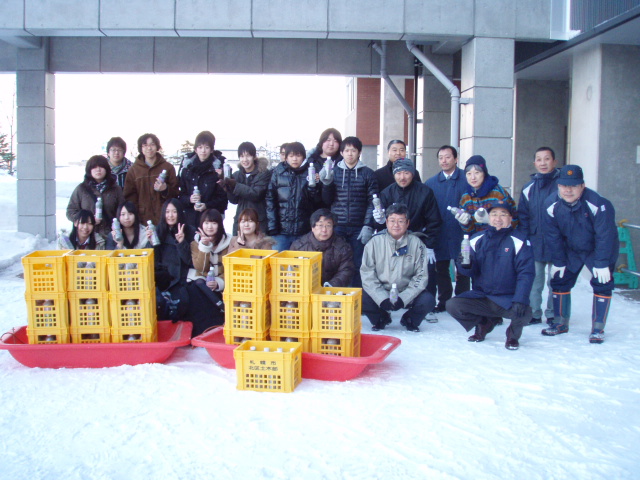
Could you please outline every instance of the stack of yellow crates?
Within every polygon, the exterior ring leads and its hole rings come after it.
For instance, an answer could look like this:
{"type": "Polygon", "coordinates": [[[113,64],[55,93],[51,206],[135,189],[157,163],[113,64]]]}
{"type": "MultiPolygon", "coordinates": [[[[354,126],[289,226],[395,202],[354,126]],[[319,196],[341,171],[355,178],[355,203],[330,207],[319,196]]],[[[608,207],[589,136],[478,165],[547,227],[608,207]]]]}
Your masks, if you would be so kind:
{"type": "Polygon", "coordinates": [[[312,315],[311,349],[313,353],[341,356],[360,357],[361,333],[361,314],[362,288],[346,288],[324,287],[311,295],[312,315]]]}
{"type": "Polygon", "coordinates": [[[27,335],[30,344],[60,344],[69,342],[69,319],[66,286],[66,274],[65,255],[70,251],[52,250],[41,250],[29,254],[22,258],[26,288],[25,295],[28,316],[27,335]]]}
{"type": "Polygon", "coordinates": [[[225,313],[224,335],[226,344],[239,344],[246,340],[263,341],[268,339],[271,316],[270,310],[271,306],[268,295],[271,289],[272,280],[270,259],[276,252],[272,250],[248,249],[240,249],[223,257],[223,263],[225,279],[225,289],[223,297],[225,313]]]}
{"type": "Polygon", "coordinates": [[[298,342],[302,343],[303,352],[311,352],[311,293],[320,288],[322,269],[322,252],[283,251],[271,256],[272,288],[270,296],[271,304],[271,321],[270,338],[275,341],[298,342]]]}
{"type": "Polygon", "coordinates": [[[70,315],[70,331],[72,343],[109,343],[111,338],[108,303],[108,286],[107,261],[114,251],[100,250],[77,250],[68,253],[65,257],[67,276],[67,287],[70,315]]]}
{"type": "Polygon", "coordinates": [[[128,249],[114,251],[112,256],[108,257],[108,266],[110,291],[109,296],[109,306],[111,321],[111,342],[116,343],[131,342],[136,343],[157,341],[157,321],[154,270],[154,249],[128,249]]]}

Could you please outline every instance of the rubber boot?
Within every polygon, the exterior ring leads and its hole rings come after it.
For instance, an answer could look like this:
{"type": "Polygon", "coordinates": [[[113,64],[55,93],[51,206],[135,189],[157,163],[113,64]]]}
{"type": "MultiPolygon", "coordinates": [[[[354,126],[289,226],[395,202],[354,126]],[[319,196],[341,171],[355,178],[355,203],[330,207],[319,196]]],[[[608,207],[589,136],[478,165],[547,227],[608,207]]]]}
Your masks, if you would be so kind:
{"type": "Polygon", "coordinates": [[[562,292],[553,292],[554,316],[554,322],[549,327],[541,331],[542,335],[549,336],[554,336],[560,334],[567,333],[571,311],[571,296],[570,292],[560,293],[562,292]]]}
{"type": "Polygon", "coordinates": [[[589,336],[590,343],[603,343],[604,339],[604,330],[610,307],[611,297],[594,294],[592,310],[592,331],[590,337],[589,336]]]}

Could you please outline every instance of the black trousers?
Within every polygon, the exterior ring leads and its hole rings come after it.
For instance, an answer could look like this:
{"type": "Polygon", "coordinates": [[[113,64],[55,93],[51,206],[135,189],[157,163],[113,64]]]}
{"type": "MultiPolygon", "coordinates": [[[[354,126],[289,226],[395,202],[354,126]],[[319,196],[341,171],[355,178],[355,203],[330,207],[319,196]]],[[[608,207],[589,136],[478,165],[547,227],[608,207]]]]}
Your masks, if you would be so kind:
{"type": "MultiPolygon", "coordinates": [[[[435,264],[429,264],[429,277],[427,289],[435,298],[437,290],[438,297],[437,306],[444,306],[448,300],[452,297],[454,290],[451,279],[450,272],[450,260],[437,261],[435,264]]],[[[471,281],[470,277],[461,274],[456,271],[455,278],[455,295],[458,295],[466,291],[470,290],[470,285],[471,281]]]]}
{"type": "Polygon", "coordinates": [[[523,327],[528,324],[532,317],[532,310],[528,305],[524,316],[520,317],[513,317],[509,310],[505,309],[488,298],[474,298],[454,297],[447,302],[446,306],[447,312],[463,326],[467,332],[474,328],[477,324],[487,318],[496,317],[511,318],[511,323],[506,332],[507,338],[518,340],[522,333],[523,327]]]}
{"type": "MultiPolygon", "coordinates": [[[[429,312],[433,311],[435,304],[435,298],[428,292],[424,289],[410,304],[404,307],[408,310],[403,314],[403,318],[408,318],[414,326],[418,326],[429,312]]],[[[362,295],[362,314],[367,316],[373,325],[377,324],[383,316],[388,317],[389,313],[376,304],[376,303],[367,293],[363,288],[362,295]]]]}

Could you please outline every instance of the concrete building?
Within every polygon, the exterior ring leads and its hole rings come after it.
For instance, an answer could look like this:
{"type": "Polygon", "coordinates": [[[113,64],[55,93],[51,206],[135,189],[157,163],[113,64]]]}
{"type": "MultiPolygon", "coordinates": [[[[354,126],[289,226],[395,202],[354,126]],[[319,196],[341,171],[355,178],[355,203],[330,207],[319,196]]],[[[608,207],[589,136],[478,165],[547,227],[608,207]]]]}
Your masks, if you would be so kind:
{"type": "Polygon", "coordinates": [[[0,3],[0,71],[17,73],[19,230],[54,237],[55,224],[55,147],[54,142],[55,74],[60,72],[227,73],[338,75],[352,77],[352,108],[344,135],[361,135],[366,146],[365,159],[383,161],[387,140],[403,135],[414,145],[416,163],[424,179],[438,171],[435,153],[441,144],[458,144],[462,161],[474,154],[483,154],[490,162],[490,171],[517,195],[533,169],[532,154],[539,145],[553,146],[561,162],[580,163],[586,171],[588,185],[612,200],[620,217],[640,224],[637,212],[640,162],[640,96],[636,74],[640,69],[640,0],[459,0],[183,0],[5,0],[0,3]],[[404,115],[408,105],[412,115],[404,115]]]}

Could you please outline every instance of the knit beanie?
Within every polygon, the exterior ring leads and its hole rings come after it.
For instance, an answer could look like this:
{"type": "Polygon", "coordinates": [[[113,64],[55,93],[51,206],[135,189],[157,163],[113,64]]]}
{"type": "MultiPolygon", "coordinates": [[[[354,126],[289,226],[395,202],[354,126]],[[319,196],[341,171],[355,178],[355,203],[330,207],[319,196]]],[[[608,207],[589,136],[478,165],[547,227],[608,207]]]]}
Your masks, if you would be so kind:
{"type": "Polygon", "coordinates": [[[465,167],[465,173],[468,171],[470,166],[475,166],[480,168],[484,173],[487,178],[489,175],[488,170],[486,164],[486,160],[480,155],[474,155],[467,160],[465,167]]]}
{"type": "Polygon", "coordinates": [[[401,171],[407,171],[415,175],[415,168],[412,161],[407,158],[400,158],[393,163],[393,175],[401,171]]]}

